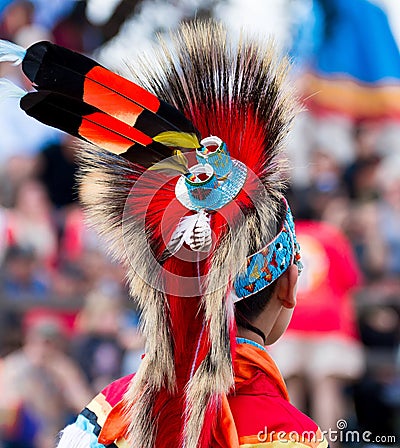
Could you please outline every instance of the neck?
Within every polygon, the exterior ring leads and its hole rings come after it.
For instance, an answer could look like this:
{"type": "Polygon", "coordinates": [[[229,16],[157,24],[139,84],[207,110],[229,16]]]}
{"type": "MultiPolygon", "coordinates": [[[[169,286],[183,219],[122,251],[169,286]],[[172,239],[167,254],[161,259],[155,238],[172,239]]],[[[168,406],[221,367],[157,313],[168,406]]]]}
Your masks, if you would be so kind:
{"type": "Polygon", "coordinates": [[[237,336],[251,340],[263,346],[265,346],[265,344],[263,338],[258,334],[251,330],[243,328],[244,327],[238,327],[237,332],[237,336]]]}
{"type": "Polygon", "coordinates": [[[277,340],[280,336],[280,334],[276,335],[276,323],[282,309],[281,302],[273,297],[265,308],[250,326],[245,325],[241,326],[242,322],[238,321],[238,336],[254,341],[263,346],[269,345],[277,340]],[[256,331],[260,330],[261,335],[256,331]]]}

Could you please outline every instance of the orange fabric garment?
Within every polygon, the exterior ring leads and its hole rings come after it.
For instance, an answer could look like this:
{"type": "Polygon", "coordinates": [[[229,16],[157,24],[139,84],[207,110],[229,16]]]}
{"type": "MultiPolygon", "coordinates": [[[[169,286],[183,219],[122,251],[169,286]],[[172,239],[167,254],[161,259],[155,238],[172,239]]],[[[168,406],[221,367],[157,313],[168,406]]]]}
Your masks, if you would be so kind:
{"type": "MultiPolygon", "coordinates": [[[[223,396],[218,418],[213,429],[211,448],[269,447],[271,443],[271,448],[293,446],[297,446],[305,448],[326,448],[327,444],[318,427],[314,422],[290,404],[286,387],[278,368],[268,353],[262,349],[247,343],[241,343],[236,346],[236,354],[234,362],[235,390],[228,396],[223,396]],[[307,433],[315,434],[315,440],[308,440],[298,445],[294,444],[289,440],[276,439],[279,431],[289,434],[294,433],[298,434],[307,433]],[[264,430],[268,430],[268,440],[266,444],[260,441],[260,434],[264,437],[264,430]]],[[[107,446],[117,442],[117,446],[125,446],[123,442],[128,426],[122,404],[122,399],[133,376],[129,376],[119,380],[106,388],[101,395],[110,406],[104,418],[98,418],[97,422],[102,427],[97,441],[107,446]]],[[[94,411],[98,408],[93,407],[94,411]]]]}
{"type": "MultiPolygon", "coordinates": [[[[280,372],[276,365],[268,353],[249,344],[244,343],[236,345],[236,354],[234,363],[235,385],[234,395],[240,394],[241,386],[254,377],[257,372],[261,370],[272,378],[286,400],[289,400],[287,389],[280,372]]],[[[229,399],[225,395],[223,398],[221,413],[218,423],[214,429],[213,434],[214,443],[212,448],[221,447],[239,448],[239,438],[235,423],[229,403],[229,399]]]]}
{"type": "Polygon", "coordinates": [[[287,389],[281,374],[276,364],[268,353],[249,344],[238,344],[236,348],[236,357],[234,365],[235,377],[235,391],[238,393],[242,384],[253,377],[257,371],[261,370],[271,378],[287,401],[289,400],[287,389]]]}
{"type": "Polygon", "coordinates": [[[268,448],[292,447],[301,448],[326,448],[328,444],[316,423],[293,406],[289,401],[287,389],[279,370],[272,358],[262,347],[255,346],[250,342],[237,345],[234,367],[235,371],[235,391],[230,394],[228,398],[230,411],[234,420],[236,432],[239,442],[239,448],[268,448]]]}
{"type": "MultiPolygon", "coordinates": [[[[238,344],[236,347],[236,355],[234,364],[235,380],[235,394],[239,393],[241,386],[253,377],[260,369],[270,376],[276,384],[284,397],[288,400],[287,390],[278,368],[268,353],[248,344],[238,344]]],[[[217,424],[213,432],[213,447],[225,447],[235,448],[239,447],[239,440],[234,419],[229,404],[229,399],[223,395],[220,416],[217,424]]],[[[110,443],[117,438],[122,437],[126,431],[128,424],[124,418],[122,401],[118,401],[113,407],[105,422],[99,437],[99,442],[105,444],[110,443]]],[[[103,392],[107,396],[112,389],[108,388],[103,392]]],[[[124,386],[127,387],[127,382],[124,382],[124,386]]]]}

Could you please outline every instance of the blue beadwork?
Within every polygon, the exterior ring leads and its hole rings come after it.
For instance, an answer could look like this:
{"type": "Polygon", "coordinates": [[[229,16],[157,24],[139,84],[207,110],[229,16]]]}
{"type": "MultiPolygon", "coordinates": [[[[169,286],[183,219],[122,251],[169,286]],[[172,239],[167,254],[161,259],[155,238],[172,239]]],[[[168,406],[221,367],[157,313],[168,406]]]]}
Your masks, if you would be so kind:
{"type": "Polygon", "coordinates": [[[237,337],[236,340],[237,344],[246,344],[251,345],[260,349],[266,352],[267,350],[261,345],[254,341],[250,340],[246,338],[241,337],[237,337]]]}
{"type": "Polygon", "coordinates": [[[293,219],[290,208],[285,200],[287,210],[285,220],[282,228],[278,235],[266,246],[258,252],[248,257],[246,271],[235,278],[234,285],[234,289],[238,299],[246,298],[260,291],[274,282],[293,263],[299,263],[299,248],[296,238],[293,219]]]}
{"type": "MultiPolygon", "coordinates": [[[[177,199],[188,209],[197,211],[204,210],[218,210],[233,200],[238,194],[242,188],[247,177],[247,167],[241,162],[232,158],[232,169],[227,178],[218,181],[217,193],[206,201],[202,203],[192,200],[191,194],[189,193],[185,176],[180,176],[177,182],[175,190],[177,199]]],[[[191,171],[194,168],[190,168],[191,171]]]]}
{"type": "Polygon", "coordinates": [[[197,161],[201,164],[210,164],[213,168],[216,175],[218,179],[222,179],[227,177],[230,173],[232,169],[232,161],[230,157],[229,152],[225,143],[221,141],[218,137],[209,137],[202,140],[201,143],[203,145],[200,149],[196,150],[196,155],[197,161]],[[215,146],[218,148],[210,152],[207,149],[211,146],[215,146]]]}
{"type": "Polygon", "coordinates": [[[193,174],[196,180],[192,181],[189,177],[185,177],[185,183],[191,203],[195,206],[201,208],[214,208],[219,202],[221,193],[218,187],[218,181],[213,168],[209,165],[204,165],[198,164],[190,169],[189,175],[193,174]],[[204,181],[200,181],[196,176],[202,174],[207,177],[204,181]]]}

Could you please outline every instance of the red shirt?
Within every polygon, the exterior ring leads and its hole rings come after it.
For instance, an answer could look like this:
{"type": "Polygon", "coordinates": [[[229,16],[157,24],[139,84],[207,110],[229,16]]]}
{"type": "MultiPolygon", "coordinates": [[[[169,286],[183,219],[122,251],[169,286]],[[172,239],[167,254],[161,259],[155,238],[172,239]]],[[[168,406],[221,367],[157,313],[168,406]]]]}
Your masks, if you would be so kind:
{"type": "Polygon", "coordinates": [[[350,243],[341,231],[327,223],[307,221],[297,221],[296,226],[296,235],[301,248],[302,260],[304,265],[304,269],[299,279],[297,298],[297,303],[288,333],[294,332],[313,333],[336,332],[349,337],[357,337],[356,325],[351,293],[361,282],[361,274],[356,262],[350,243]]]}

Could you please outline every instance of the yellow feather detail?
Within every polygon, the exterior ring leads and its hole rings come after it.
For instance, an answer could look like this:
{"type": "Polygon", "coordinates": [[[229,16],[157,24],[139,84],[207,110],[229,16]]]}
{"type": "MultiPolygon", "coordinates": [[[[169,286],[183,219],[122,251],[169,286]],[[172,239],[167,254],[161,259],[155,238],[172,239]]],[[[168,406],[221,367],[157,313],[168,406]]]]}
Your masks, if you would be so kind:
{"type": "Polygon", "coordinates": [[[179,172],[182,174],[186,174],[188,171],[188,161],[187,159],[180,150],[174,150],[172,156],[168,158],[163,161],[157,163],[149,168],[147,169],[156,171],[165,170],[171,170],[174,172],[179,172]]]}
{"type": "Polygon", "coordinates": [[[182,148],[193,149],[197,148],[201,146],[196,135],[192,133],[188,133],[173,131],[164,131],[154,137],[153,136],[153,140],[163,144],[167,146],[180,147],[182,148]]]}

